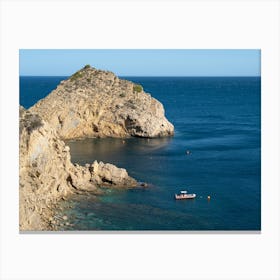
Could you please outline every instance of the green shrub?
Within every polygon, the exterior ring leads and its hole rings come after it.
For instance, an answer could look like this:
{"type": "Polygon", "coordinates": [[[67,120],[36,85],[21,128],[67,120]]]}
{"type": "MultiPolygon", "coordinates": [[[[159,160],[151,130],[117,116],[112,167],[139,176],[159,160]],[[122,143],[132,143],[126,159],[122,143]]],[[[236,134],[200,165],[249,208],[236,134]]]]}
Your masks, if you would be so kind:
{"type": "Polygon", "coordinates": [[[91,79],[89,78],[87,78],[87,82],[90,83],[91,81],[91,79]]]}
{"type": "Polygon", "coordinates": [[[32,131],[41,127],[42,126],[43,126],[42,120],[40,116],[36,114],[30,114],[29,112],[25,115],[24,119],[21,121],[20,128],[20,134],[24,126],[26,128],[29,134],[31,134],[32,131]]]}
{"type": "Polygon", "coordinates": [[[123,97],[127,96],[126,95],[125,93],[122,93],[118,96],[123,97]]]}
{"type": "Polygon", "coordinates": [[[87,69],[92,67],[88,64],[84,66],[84,69],[87,69]]]}
{"type": "Polygon", "coordinates": [[[74,73],[70,78],[71,81],[74,81],[78,79],[78,78],[82,78],[83,76],[83,74],[82,73],[78,71],[79,72],[74,73]]]}
{"type": "Polygon", "coordinates": [[[136,92],[142,92],[143,91],[143,87],[140,85],[139,84],[135,84],[133,87],[133,91],[136,92]]]}

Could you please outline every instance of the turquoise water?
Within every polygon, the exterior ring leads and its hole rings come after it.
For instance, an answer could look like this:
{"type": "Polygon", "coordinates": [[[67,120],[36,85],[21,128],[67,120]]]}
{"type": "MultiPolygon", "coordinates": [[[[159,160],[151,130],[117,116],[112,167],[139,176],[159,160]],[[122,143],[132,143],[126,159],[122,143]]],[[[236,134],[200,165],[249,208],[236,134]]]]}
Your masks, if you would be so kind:
{"type": "MultiPolygon", "coordinates": [[[[131,176],[150,184],[149,188],[138,188],[131,190],[106,190],[104,195],[98,197],[90,196],[75,197],[71,205],[71,209],[66,210],[71,225],[68,229],[83,230],[244,230],[261,230],[261,155],[260,100],[261,96],[260,77],[223,77],[209,78],[201,77],[177,78],[129,77],[129,79],[142,84],[145,90],[164,104],[167,117],[175,125],[175,136],[170,138],[154,139],[142,139],[136,138],[126,139],[124,144],[121,139],[89,139],[69,142],[72,161],[82,164],[93,162],[95,159],[113,163],[128,170],[131,176]],[[198,195],[195,200],[174,201],[174,193],[185,189],[198,195]],[[186,155],[185,150],[191,150],[190,155],[186,155]],[[207,200],[209,194],[211,199],[207,200]]],[[[27,108],[45,95],[43,83],[55,88],[58,78],[44,77],[34,79],[30,78],[21,78],[20,102],[27,108]],[[36,88],[36,93],[32,93],[32,88],[36,88]]]]}

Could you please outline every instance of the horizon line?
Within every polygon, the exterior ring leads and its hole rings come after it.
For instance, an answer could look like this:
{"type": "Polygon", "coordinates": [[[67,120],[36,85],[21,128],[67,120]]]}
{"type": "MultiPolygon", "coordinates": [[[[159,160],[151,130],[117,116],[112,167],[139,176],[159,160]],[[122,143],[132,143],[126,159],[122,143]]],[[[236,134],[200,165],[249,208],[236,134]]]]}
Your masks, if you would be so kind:
{"type": "MultiPolygon", "coordinates": [[[[147,76],[141,75],[117,75],[115,76],[122,77],[159,77],[180,77],[184,78],[192,77],[190,78],[199,77],[261,77],[261,75],[244,75],[240,76],[236,75],[225,75],[227,76],[219,75],[214,75],[216,76],[208,75],[197,75],[191,76],[193,75],[185,76],[176,76],[172,75],[168,76],[167,75],[161,76],[155,76],[151,75],[147,76]]],[[[73,75],[19,75],[19,77],[70,77],[73,75]]]]}

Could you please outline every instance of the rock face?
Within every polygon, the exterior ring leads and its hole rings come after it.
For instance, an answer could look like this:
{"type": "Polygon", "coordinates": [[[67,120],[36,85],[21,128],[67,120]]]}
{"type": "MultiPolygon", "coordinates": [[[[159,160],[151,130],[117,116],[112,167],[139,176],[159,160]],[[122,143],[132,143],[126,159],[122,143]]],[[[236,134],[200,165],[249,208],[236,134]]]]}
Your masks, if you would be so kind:
{"type": "Polygon", "coordinates": [[[143,87],[126,80],[120,79],[111,72],[97,70],[89,66],[86,66],[74,74],[68,79],[62,82],[46,97],[38,102],[29,111],[39,115],[52,126],[63,139],[71,139],[89,137],[127,137],[131,136],[144,137],[157,137],[173,135],[174,131],[174,126],[164,117],[164,109],[161,103],[143,91],[143,87]]]}
{"type": "Polygon", "coordinates": [[[53,206],[58,200],[72,193],[83,191],[95,191],[100,185],[122,187],[135,186],[137,183],[133,178],[129,177],[125,169],[118,168],[114,165],[95,162],[85,166],[73,165],[70,160],[69,148],[58,136],[56,130],[45,121],[38,115],[30,112],[22,107],[20,107],[20,126],[19,137],[20,153],[19,162],[20,168],[19,172],[20,176],[19,199],[19,218],[20,230],[44,230],[48,229],[49,219],[51,215],[53,206]]]}

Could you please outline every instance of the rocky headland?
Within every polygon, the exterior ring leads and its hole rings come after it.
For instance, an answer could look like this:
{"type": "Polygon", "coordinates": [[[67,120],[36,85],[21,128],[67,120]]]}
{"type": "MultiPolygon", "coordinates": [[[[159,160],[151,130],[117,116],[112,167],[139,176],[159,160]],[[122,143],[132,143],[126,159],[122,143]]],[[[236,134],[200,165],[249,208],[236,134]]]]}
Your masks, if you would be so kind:
{"type": "Polygon", "coordinates": [[[47,97],[41,100],[31,107],[30,111],[39,115],[53,127],[63,139],[70,139],[90,137],[127,137],[131,136],[144,137],[157,137],[174,135],[174,126],[165,118],[163,105],[149,94],[145,93],[141,85],[125,80],[119,78],[111,72],[98,70],[88,66],[86,66],[66,80],[62,81],[47,97]]]}
{"type": "Polygon", "coordinates": [[[56,230],[55,221],[53,217],[53,210],[59,199],[67,199],[69,195],[89,192],[99,194],[100,186],[128,188],[137,186],[137,181],[129,176],[126,170],[107,163],[94,161],[93,163],[82,166],[72,164],[69,149],[62,140],[89,137],[156,137],[172,135],[174,130],[173,125],[165,118],[162,104],[144,92],[141,86],[118,78],[113,73],[94,69],[89,66],[86,66],[65,81],[61,82],[55,90],[28,110],[20,106],[19,143],[19,163],[20,167],[19,172],[20,179],[19,194],[19,220],[20,230],[56,230]]]}

